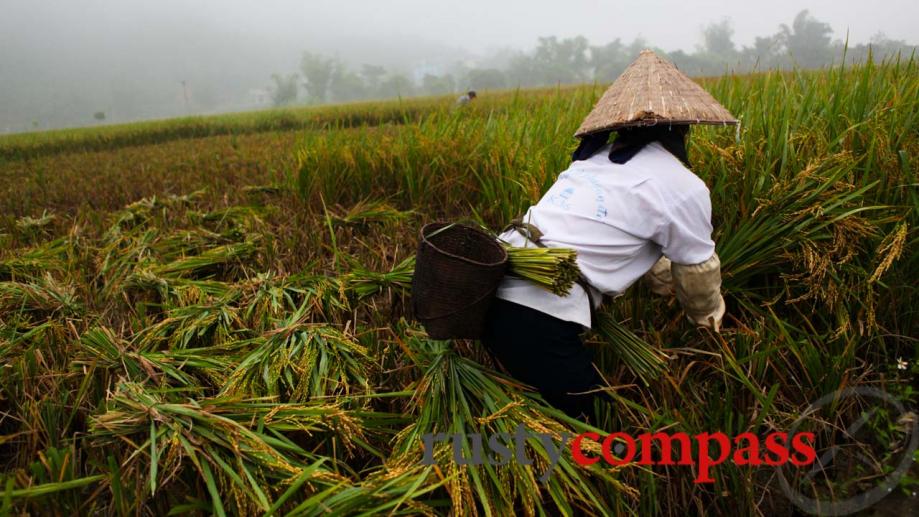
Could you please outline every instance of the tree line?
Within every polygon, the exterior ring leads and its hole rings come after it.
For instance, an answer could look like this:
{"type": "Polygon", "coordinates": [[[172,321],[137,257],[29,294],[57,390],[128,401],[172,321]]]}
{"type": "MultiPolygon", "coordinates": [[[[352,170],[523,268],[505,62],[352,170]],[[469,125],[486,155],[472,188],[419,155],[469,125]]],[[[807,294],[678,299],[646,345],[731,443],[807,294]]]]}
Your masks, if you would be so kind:
{"type": "Polygon", "coordinates": [[[840,61],[844,55],[847,62],[865,61],[900,54],[909,57],[917,48],[901,40],[891,40],[879,32],[870,42],[850,46],[845,40],[833,40],[832,28],[805,10],[798,13],[790,24],[782,24],[774,34],[755,38],[752,46],[738,47],[734,40],[734,31],[729,19],[710,24],[702,30],[701,42],[692,54],[681,50],[667,52],[640,38],[627,43],[618,38],[604,45],[593,45],[583,36],[568,38],[540,37],[531,51],[492,56],[484,60],[492,65],[480,67],[457,63],[441,74],[426,73],[416,80],[399,71],[386,70],[383,66],[364,64],[356,70],[337,59],[310,52],[303,53],[298,73],[272,75],[272,104],[279,106],[301,102],[322,103],[423,95],[441,95],[470,89],[481,90],[595,82],[608,83],[615,79],[643,48],[653,48],[690,75],[714,75],[730,72],[742,73],[764,69],[816,68],[840,61]]]}

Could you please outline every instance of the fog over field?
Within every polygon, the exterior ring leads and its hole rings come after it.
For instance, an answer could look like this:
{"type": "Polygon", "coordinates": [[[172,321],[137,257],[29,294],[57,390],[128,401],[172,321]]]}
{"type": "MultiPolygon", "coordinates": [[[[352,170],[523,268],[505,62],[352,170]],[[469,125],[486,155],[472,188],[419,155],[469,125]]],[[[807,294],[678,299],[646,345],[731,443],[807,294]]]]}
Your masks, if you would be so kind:
{"type": "Polygon", "coordinates": [[[868,3],[849,0],[747,2],[655,0],[640,3],[579,0],[565,2],[468,0],[454,3],[406,0],[384,2],[312,0],[308,2],[281,0],[258,2],[234,0],[183,2],[168,0],[154,2],[85,0],[80,2],[4,0],[0,8],[0,134],[14,132],[260,108],[281,105],[337,102],[388,97],[455,93],[470,88],[488,89],[572,82],[610,81],[642,46],[664,50],[679,66],[694,74],[720,73],[728,68],[741,71],[755,67],[816,66],[835,60],[847,35],[856,58],[870,41],[884,53],[906,49],[917,43],[914,25],[919,16],[919,3],[909,0],[868,3]],[[793,48],[814,50],[809,56],[793,48]]]}

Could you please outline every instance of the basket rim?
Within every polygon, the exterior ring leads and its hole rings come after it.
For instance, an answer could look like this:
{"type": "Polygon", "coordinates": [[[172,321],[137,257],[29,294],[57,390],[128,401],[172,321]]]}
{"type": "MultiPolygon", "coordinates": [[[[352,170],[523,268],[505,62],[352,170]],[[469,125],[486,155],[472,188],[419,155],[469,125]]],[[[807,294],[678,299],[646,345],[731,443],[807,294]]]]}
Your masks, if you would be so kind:
{"type": "Polygon", "coordinates": [[[488,234],[480,229],[472,226],[460,223],[432,222],[423,226],[420,231],[420,237],[422,242],[426,243],[438,252],[442,254],[471,264],[483,266],[495,266],[505,264],[508,260],[508,255],[506,249],[502,246],[488,234]],[[428,230],[434,227],[442,228],[450,225],[467,229],[486,237],[490,239],[493,243],[501,252],[502,258],[495,262],[483,262],[472,259],[446,251],[437,246],[427,238],[428,230]]]}

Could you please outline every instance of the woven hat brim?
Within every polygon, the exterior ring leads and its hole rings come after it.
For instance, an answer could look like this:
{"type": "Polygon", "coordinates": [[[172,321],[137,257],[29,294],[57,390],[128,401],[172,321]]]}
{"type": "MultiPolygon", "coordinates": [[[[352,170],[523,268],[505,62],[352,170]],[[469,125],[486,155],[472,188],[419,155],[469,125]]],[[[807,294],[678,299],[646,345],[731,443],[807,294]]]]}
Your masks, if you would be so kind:
{"type": "Polygon", "coordinates": [[[724,126],[733,126],[739,124],[739,121],[735,119],[731,120],[709,120],[687,119],[683,120],[675,119],[659,119],[650,118],[616,124],[588,131],[579,131],[574,135],[579,137],[603,131],[620,129],[634,127],[643,127],[685,125],[701,125],[724,126]]]}
{"type": "Polygon", "coordinates": [[[601,131],[630,127],[664,124],[675,125],[686,124],[732,125],[738,123],[736,118],[701,86],[680,71],[672,64],[656,55],[653,51],[645,50],[640,55],[606,91],[574,135],[581,136],[601,131]]]}

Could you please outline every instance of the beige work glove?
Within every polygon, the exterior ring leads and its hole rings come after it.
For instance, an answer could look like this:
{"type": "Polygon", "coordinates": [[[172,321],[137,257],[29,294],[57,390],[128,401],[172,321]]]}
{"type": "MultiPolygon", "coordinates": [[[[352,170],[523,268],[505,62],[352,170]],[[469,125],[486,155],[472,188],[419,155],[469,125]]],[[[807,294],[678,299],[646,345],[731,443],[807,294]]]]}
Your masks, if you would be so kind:
{"type": "Polygon", "coordinates": [[[673,278],[671,272],[671,260],[662,256],[645,275],[644,277],[650,288],[653,293],[658,295],[665,296],[673,295],[674,291],[673,278]]]}
{"type": "Polygon", "coordinates": [[[684,265],[673,263],[671,269],[676,295],[690,321],[699,326],[711,328],[717,332],[720,327],[725,311],[725,302],[720,293],[721,281],[720,261],[716,253],[710,258],[702,263],[691,265],[684,265]]]}

